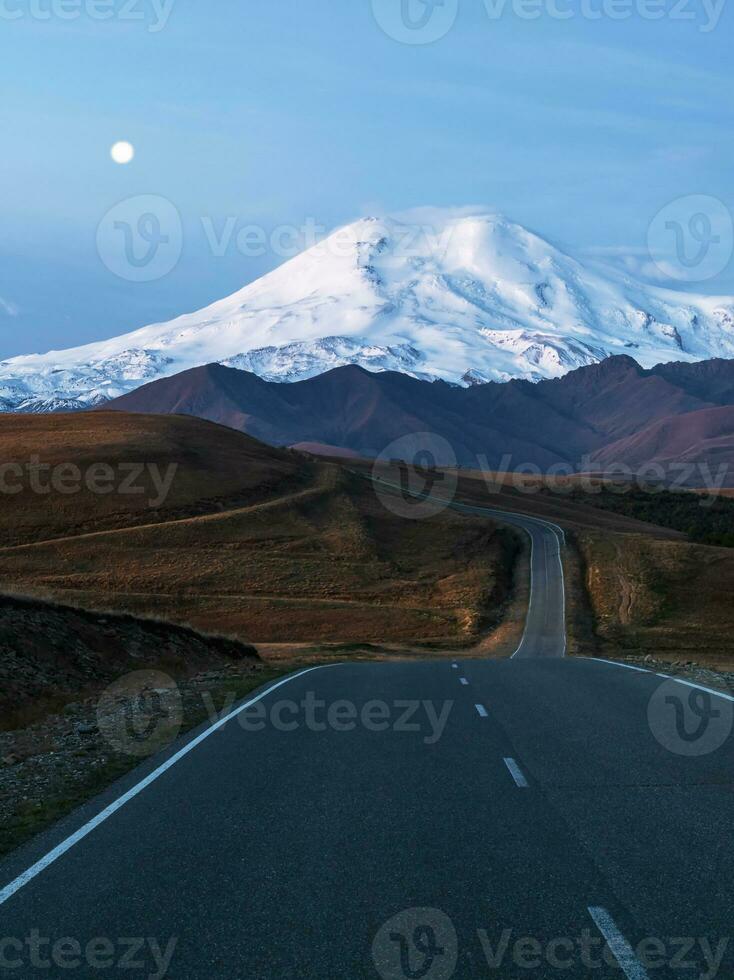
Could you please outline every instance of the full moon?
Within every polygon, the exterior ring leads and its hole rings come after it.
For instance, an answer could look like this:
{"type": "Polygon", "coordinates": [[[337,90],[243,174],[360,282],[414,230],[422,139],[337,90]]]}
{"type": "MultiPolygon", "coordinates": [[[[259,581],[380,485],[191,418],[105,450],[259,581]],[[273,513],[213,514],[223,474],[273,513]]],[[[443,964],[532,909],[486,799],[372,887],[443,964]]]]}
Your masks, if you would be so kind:
{"type": "Polygon", "coordinates": [[[111,147],[110,154],[112,159],[115,163],[123,165],[131,162],[135,154],[135,150],[132,144],[126,141],[118,141],[111,147]]]}

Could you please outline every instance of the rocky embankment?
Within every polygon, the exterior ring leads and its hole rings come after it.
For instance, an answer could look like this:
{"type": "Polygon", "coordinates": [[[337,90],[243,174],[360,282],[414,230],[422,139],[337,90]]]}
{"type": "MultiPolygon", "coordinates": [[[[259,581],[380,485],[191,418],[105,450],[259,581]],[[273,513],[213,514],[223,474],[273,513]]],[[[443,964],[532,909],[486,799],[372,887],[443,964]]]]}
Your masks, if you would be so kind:
{"type": "Polygon", "coordinates": [[[124,615],[95,613],[31,599],[0,596],[0,854],[8,850],[80,803],[195,724],[224,711],[237,698],[267,679],[268,673],[255,648],[226,638],[204,635],[183,627],[124,615]]]}

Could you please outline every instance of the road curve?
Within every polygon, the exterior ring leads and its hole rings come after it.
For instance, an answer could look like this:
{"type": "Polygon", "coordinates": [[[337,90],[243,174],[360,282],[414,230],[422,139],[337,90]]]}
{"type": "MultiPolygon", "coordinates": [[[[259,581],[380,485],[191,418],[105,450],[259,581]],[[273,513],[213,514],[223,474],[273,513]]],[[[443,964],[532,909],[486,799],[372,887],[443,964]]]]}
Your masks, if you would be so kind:
{"type": "Polygon", "coordinates": [[[521,529],[529,537],[531,544],[531,565],[529,603],[524,634],[513,658],[542,657],[565,657],[567,648],[565,586],[562,551],[565,546],[565,534],[562,528],[551,522],[519,513],[492,508],[466,504],[456,500],[447,500],[441,497],[415,493],[385,479],[372,477],[381,489],[388,488],[397,494],[408,495],[424,500],[432,500],[460,513],[483,517],[521,529]]]}

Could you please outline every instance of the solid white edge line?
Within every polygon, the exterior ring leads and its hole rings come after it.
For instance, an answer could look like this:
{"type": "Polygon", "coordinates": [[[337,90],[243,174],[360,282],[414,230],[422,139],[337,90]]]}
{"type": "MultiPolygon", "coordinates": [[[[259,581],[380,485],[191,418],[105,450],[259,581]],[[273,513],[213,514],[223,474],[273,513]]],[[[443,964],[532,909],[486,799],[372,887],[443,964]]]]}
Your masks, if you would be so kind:
{"type": "MultiPolygon", "coordinates": [[[[566,657],[568,652],[567,612],[567,601],[565,589],[565,575],[561,550],[561,541],[559,541],[559,546],[558,557],[561,573],[561,579],[563,606],[562,612],[563,618],[563,624],[564,646],[563,656],[566,657]]],[[[566,539],[565,532],[562,528],[558,528],[561,534],[563,547],[566,548],[566,539]]]]}
{"type": "Polygon", "coordinates": [[[260,694],[229,713],[183,747],[174,755],[49,852],[0,891],[0,906],[43,871],[141,792],[212,734],[220,729],[232,719],[258,702],[274,690],[313,671],[342,665],[338,664],[327,664],[305,669],[274,684],[260,694]]]}
{"type": "Polygon", "coordinates": [[[506,766],[513,778],[519,788],[529,788],[529,784],[520,767],[514,758],[505,758],[504,761],[506,766]]]}
{"type": "Polygon", "coordinates": [[[649,980],[649,976],[626,939],[619,930],[609,912],[601,907],[589,907],[588,910],[597,927],[604,937],[608,946],[628,980],[649,980]]]}
{"type": "Polygon", "coordinates": [[[510,659],[514,659],[520,652],[524,646],[529,626],[532,608],[534,592],[534,574],[533,570],[535,546],[534,537],[529,528],[523,528],[530,539],[530,586],[529,601],[526,616],[525,625],[519,646],[512,655],[510,659]]]}
{"type": "Polygon", "coordinates": [[[688,687],[702,691],[729,701],[734,703],[734,697],[725,693],[712,688],[659,672],[649,670],[617,661],[613,661],[601,658],[578,658],[594,662],[600,662],[623,668],[673,681],[688,687]]]}
{"type": "Polygon", "coordinates": [[[647,669],[624,663],[616,661],[613,661],[602,658],[584,658],[582,659],[594,660],[611,665],[620,667],[637,672],[648,674],[652,674],[653,672],[647,669]]]}
{"type": "Polygon", "coordinates": [[[483,705],[479,704],[475,704],[475,707],[479,715],[483,718],[487,718],[488,714],[487,710],[483,705]]]}
{"type": "Polygon", "coordinates": [[[711,688],[678,678],[672,677],[668,675],[659,675],[688,687],[720,697],[731,702],[734,702],[734,696],[729,695],[711,688]]]}

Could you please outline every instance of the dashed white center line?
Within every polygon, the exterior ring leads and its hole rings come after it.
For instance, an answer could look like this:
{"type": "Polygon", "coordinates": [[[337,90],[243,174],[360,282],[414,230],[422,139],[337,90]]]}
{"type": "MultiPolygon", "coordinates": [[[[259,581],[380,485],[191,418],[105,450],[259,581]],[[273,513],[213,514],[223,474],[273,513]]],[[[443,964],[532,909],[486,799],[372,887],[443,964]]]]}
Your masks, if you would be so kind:
{"type": "Polygon", "coordinates": [[[612,952],[628,980],[649,980],[649,975],[637,958],[631,946],[619,930],[609,912],[601,907],[589,907],[588,911],[605,939],[610,950],[612,952]]]}
{"type": "Polygon", "coordinates": [[[469,683],[467,679],[463,677],[460,678],[460,683],[464,686],[468,686],[469,683]]]}
{"type": "Polygon", "coordinates": [[[476,704],[475,707],[480,716],[484,718],[488,717],[488,713],[485,707],[480,704],[476,704]]]}
{"type": "Polygon", "coordinates": [[[517,762],[511,758],[505,758],[504,762],[518,787],[523,788],[529,788],[528,782],[517,762]]]}

